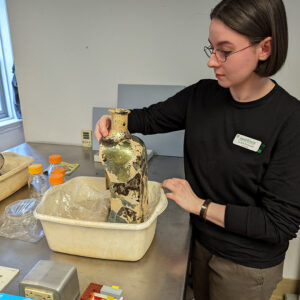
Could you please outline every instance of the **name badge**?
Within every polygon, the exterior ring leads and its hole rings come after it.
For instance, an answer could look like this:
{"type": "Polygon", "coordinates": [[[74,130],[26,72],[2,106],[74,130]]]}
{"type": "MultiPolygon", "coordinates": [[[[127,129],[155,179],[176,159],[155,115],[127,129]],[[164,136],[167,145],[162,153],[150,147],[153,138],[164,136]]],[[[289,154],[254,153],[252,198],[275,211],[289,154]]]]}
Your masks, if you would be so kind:
{"type": "Polygon", "coordinates": [[[240,134],[236,134],[235,139],[234,137],[233,144],[242,147],[255,152],[259,152],[260,147],[262,144],[262,142],[258,140],[245,136],[240,134]]]}

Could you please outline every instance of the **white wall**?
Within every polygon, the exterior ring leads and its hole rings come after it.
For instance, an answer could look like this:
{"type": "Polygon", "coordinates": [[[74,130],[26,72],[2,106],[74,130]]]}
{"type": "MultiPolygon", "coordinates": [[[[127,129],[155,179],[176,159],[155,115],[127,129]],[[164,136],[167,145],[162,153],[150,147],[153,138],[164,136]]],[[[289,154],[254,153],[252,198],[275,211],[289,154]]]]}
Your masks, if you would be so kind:
{"type": "MultiPolygon", "coordinates": [[[[115,107],[117,98],[117,85],[121,83],[148,84],[189,85],[203,78],[213,78],[213,72],[206,67],[207,59],[202,49],[207,42],[210,9],[219,1],[179,0],[64,0],[9,0],[7,2],[21,103],[26,141],[49,142],[72,144],[80,144],[80,129],[91,129],[93,106],[115,107]]],[[[300,0],[285,0],[289,20],[290,38],[289,56],[286,65],[275,78],[285,88],[292,94],[300,99],[300,87],[298,80],[300,66],[299,43],[299,22],[300,0]]],[[[300,278],[300,264],[299,260],[300,244],[299,239],[292,241],[283,275],[289,278],[300,278]]]]}
{"type": "Polygon", "coordinates": [[[9,0],[7,2],[22,110],[26,141],[55,142],[73,144],[80,144],[80,129],[91,129],[92,106],[114,107],[117,100],[117,84],[123,83],[164,84],[187,85],[196,81],[200,78],[212,76],[206,65],[207,60],[202,50],[207,41],[208,14],[211,8],[211,1],[204,4],[197,0],[187,2],[170,0],[128,0],[124,1],[88,0],[25,0],[9,0]]]}

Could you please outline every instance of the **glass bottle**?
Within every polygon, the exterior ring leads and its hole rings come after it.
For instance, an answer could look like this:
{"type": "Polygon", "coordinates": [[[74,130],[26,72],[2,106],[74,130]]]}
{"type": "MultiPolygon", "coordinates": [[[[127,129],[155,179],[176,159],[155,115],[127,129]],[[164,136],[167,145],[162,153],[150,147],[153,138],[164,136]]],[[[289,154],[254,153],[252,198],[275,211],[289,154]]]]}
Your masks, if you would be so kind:
{"type": "Polygon", "coordinates": [[[110,199],[111,205],[110,214],[108,220],[110,222],[133,223],[140,223],[144,221],[144,217],[147,212],[148,206],[148,193],[147,184],[148,180],[147,167],[147,155],[146,148],[142,140],[135,136],[130,134],[127,127],[129,110],[123,109],[109,109],[112,117],[111,128],[107,137],[100,140],[100,145],[99,152],[100,160],[105,167],[106,176],[111,195],[110,199]]]}
{"type": "Polygon", "coordinates": [[[48,187],[47,180],[46,176],[43,173],[43,168],[41,164],[31,164],[28,169],[30,176],[29,175],[30,193],[30,197],[39,201],[41,200],[48,187]]]}
{"type": "Polygon", "coordinates": [[[60,154],[53,154],[49,156],[49,161],[50,165],[48,169],[48,175],[52,175],[51,174],[53,170],[53,169],[58,168],[63,168],[62,163],[61,165],[62,159],[60,154]]]}

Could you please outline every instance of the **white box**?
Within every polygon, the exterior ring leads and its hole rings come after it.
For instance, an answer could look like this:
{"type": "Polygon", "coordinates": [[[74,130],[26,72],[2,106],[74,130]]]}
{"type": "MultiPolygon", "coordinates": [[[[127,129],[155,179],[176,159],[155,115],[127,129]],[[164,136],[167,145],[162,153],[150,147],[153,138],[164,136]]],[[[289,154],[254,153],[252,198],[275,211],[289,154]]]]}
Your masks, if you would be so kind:
{"type": "Polygon", "coordinates": [[[2,175],[0,177],[0,201],[4,199],[12,194],[22,187],[28,182],[29,174],[28,169],[29,165],[33,163],[34,159],[33,157],[20,155],[12,152],[5,152],[1,154],[3,154],[5,161],[4,165],[1,170],[2,175]]]}
{"type": "Polygon", "coordinates": [[[105,185],[105,178],[101,177],[85,177],[83,176],[74,178],[61,185],[54,187],[47,191],[39,205],[34,212],[34,216],[40,220],[43,226],[44,232],[50,248],[55,251],[71,254],[96,258],[129,261],[136,261],[142,258],[150,246],[154,236],[156,227],[157,217],[166,209],[168,202],[160,183],[148,181],[149,201],[149,207],[152,207],[150,216],[146,221],[140,224],[132,224],[86,221],[55,216],[56,212],[53,208],[59,190],[70,193],[83,183],[88,186],[101,192],[106,190],[105,185]]]}

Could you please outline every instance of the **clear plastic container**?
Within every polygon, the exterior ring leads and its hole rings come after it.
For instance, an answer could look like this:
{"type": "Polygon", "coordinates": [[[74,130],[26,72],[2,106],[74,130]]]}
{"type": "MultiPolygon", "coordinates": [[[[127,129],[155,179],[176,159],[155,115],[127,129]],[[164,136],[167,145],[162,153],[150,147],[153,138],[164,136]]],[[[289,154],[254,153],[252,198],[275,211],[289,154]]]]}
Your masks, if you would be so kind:
{"type": "Polygon", "coordinates": [[[53,170],[54,169],[59,168],[63,168],[63,167],[62,163],[61,165],[62,159],[60,154],[53,154],[49,156],[49,161],[50,165],[48,169],[48,175],[51,175],[53,170]]]}
{"type": "Polygon", "coordinates": [[[16,239],[31,242],[36,242],[42,238],[44,234],[42,226],[39,220],[34,217],[33,212],[37,206],[39,202],[35,199],[26,199],[22,200],[19,200],[12,203],[6,207],[4,213],[0,218],[0,236],[12,239],[16,239]]]}
{"type": "Polygon", "coordinates": [[[41,164],[34,164],[29,166],[28,170],[30,175],[29,179],[30,187],[30,197],[39,201],[41,200],[44,194],[48,188],[47,179],[45,175],[43,173],[43,168],[41,164]]]}

